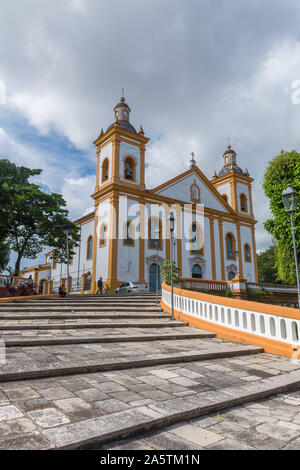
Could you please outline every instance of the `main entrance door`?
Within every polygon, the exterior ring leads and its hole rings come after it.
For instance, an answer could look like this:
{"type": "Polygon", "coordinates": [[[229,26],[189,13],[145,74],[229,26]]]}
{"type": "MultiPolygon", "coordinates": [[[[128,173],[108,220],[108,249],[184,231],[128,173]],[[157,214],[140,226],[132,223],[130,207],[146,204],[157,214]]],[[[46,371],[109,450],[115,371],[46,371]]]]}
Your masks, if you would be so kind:
{"type": "Polygon", "coordinates": [[[150,266],[149,273],[149,291],[152,292],[156,292],[156,291],[161,289],[160,272],[160,267],[158,264],[154,263],[150,266]],[[158,288],[157,286],[158,283],[158,288]]]}

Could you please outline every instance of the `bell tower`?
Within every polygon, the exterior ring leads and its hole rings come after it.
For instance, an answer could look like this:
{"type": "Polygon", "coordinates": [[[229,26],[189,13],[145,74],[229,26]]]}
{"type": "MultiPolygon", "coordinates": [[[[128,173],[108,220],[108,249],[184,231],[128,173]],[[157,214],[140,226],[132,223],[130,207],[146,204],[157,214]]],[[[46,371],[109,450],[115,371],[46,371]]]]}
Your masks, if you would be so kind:
{"type": "Polygon", "coordinates": [[[223,167],[217,175],[216,171],[211,182],[236,212],[245,217],[254,218],[252,200],[252,186],[253,178],[251,178],[247,169],[244,172],[237,164],[237,154],[229,144],[223,155],[223,167]]]}
{"type": "Polygon", "coordinates": [[[145,155],[146,145],[149,140],[145,135],[141,125],[138,133],[130,121],[130,116],[131,110],[123,96],[114,109],[114,122],[109,126],[105,132],[102,129],[99,136],[94,143],[97,150],[97,163],[96,184],[95,193],[112,184],[116,184],[141,190],[145,190],[145,155]]]}

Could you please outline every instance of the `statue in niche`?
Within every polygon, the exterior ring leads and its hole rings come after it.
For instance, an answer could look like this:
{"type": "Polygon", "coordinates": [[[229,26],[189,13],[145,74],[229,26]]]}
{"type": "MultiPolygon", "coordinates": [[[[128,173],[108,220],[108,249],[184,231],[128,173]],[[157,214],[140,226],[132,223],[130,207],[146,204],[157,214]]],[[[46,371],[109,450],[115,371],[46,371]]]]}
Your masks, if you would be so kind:
{"type": "Polygon", "coordinates": [[[125,179],[127,179],[132,180],[133,178],[133,170],[131,164],[127,161],[126,160],[125,167],[125,179]]]}
{"type": "Polygon", "coordinates": [[[192,189],[192,200],[198,201],[199,199],[199,191],[197,187],[195,185],[192,189]]]}

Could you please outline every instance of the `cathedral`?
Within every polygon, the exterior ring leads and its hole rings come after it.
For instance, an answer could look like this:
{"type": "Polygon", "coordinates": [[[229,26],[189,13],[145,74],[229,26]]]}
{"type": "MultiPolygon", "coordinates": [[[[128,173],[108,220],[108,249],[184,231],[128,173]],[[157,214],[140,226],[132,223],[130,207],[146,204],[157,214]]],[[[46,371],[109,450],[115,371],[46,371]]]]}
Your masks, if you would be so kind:
{"type": "MultiPolygon", "coordinates": [[[[181,278],[200,278],[210,280],[232,280],[237,274],[251,282],[258,282],[255,237],[255,223],[252,202],[252,180],[247,169],[243,171],[237,164],[237,155],[229,144],[223,156],[222,168],[209,179],[199,169],[192,153],[190,169],[154,188],[147,190],[145,180],[146,145],[149,141],[141,126],[138,132],[130,122],[131,110],[123,96],[114,109],[114,121],[94,142],[97,156],[95,190],[91,197],[94,202],[94,211],[75,221],[81,232],[81,242],[69,264],[69,274],[73,292],[87,292],[94,293],[97,289],[97,280],[101,277],[105,285],[108,284],[112,293],[122,282],[131,281],[146,283],[153,292],[156,288],[157,276],[164,261],[171,258],[171,249],[181,278]],[[170,238],[170,212],[175,215],[174,244],[170,238]]],[[[48,252],[45,265],[29,268],[23,272],[24,276],[34,273],[37,284],[50,279],[55,287],[66,282],[67,265],[59,265],[48,252]]]]}

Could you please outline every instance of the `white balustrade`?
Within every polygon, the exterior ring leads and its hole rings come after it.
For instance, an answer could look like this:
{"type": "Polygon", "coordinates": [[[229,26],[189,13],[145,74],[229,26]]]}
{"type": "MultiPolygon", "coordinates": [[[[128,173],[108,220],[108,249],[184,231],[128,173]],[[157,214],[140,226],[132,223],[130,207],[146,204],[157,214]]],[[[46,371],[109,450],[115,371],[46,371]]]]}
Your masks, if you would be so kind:
{"type": "MultiPolygon", "coordinates": [[[[241,331],[258,336],[275,340],[297,346],[300,345],[299,335],[300,327],[300,319],[293,318],[245,309],[225,306],[220,303],[214,303],[190,298],[183,295],[178,295],[174,293],[174,306],[175,310],[206,321],[216,325],[227,327],[237,331],[241,331]]],[[[171,293],[162,288],[162,300],[167,306],[171,307],[171,293]]]]}

